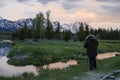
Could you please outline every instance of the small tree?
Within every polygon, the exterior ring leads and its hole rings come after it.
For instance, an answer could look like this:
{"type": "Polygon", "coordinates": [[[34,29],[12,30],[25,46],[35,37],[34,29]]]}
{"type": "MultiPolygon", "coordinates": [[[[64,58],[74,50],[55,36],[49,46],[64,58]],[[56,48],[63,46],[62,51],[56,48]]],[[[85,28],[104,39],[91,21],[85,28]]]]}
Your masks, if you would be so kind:
{"type": "Polygon", "coordinates": [[[79,33],[78,31],[77,35],[79,41],[83,41],[85,38],[85,33],[83,24],[81,22],[81,26],[79,28],[79,33]]]}
{"type": "Polygon", "coordinates": [[[16,32],[12,32],[12,39],[14,40],[16,37],[16,32]]]}
{"type": "Polygon", "coordinates": [[[64,38],[62,38],[66,41],[69,41],[71,38],[71,31],[69,30],[67,30],[63,32],[64,34],[64,38]]]}
{"type": "Polygon", "coordinates": [[[57,39],[61,39],[61,35],[60,28],[60,23],[58,23],[58,27],[56,28],[55,35],[56,40],[57,39]]]}
{"type": "Polygon", "coordinates": [[[44,37],[44,24],[43,26],[44,22],[44,17],[42,13],[40,11],[40,13],[36,15],[35,22],[35,26],[34,24],[35,28],[36,34],[35,34],[37,39],[43,39],[44,37]]]}
{"type": "Polygon", "coordinates": [[[87,24],[85,27],[85,35],[86,37],[89,33],[89,26],[87,24]]]}
{"type": "Polygon", "coordinates": [[[52,39],[53,37],[53,27],[51,22],[50,21],[50,11],[48,11],[47,13],[46,11],[47,19],[47,26],[45,31],[45,35],[46,39],[52,39]]]}
{"type": "Polygon", "coordinates": [[[17,31],[16,33],[17,39],[22,40],[26,39],[25,38],[24,29],[22,28],[18,30],[17,31]]]}

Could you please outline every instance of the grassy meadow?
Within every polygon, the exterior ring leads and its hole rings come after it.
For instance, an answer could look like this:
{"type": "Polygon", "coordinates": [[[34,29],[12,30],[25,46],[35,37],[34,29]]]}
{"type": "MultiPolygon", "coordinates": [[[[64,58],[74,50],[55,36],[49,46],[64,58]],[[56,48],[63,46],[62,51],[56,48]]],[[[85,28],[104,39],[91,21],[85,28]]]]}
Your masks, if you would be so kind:
{"type": "MultiPolygon", "coordinates": [[[[56,41],[46,41],[40,40],[42,41],[34,42],[28,42],[24,41],[24,42],[17,41],[15,46],[13,48],[8,55],[8,57],[12,59],[15,56],[27,56],[29,57],[25,59],[25,62],[27,63],[23,63],[24,61],[17,60],[11,61],[7,61],[11,64],[16,65],[27,65],[29,64],[41,66],[42,65],[51,63],[59,61],[66,61],[72,59],[77,59],[75,60],[79,59],[79,55],[86,55],[86,50],[83,46],[84,42],[74,42],[70,41],[72,42],[56,41]]],[[[99,41],[98,53],[110,52],[114,52],[115,51],[120,52],[120,42],[118,41],[99,41]]]]}
{"type": "MultiPolygon", "coordinates": [[[[14,61],[9,63],[9,64],[18,65],[25,65],[30,64],[40,66],[46,64],[52,63],[53,62],[62,61],[66,61],[70,59],[75,59],[77,60],[79,64],[76,66],[72,66],[62,70],[56,69],[55,70],[41,69],[39,71],[39,75],[37,76],[32,75],[34,74],[29,73],[25,73],[20,77],[10,77],[12,78],[4,77],[0,77],[0,80],[74,80],[75,76],[76,77],[80,78],[76,80],[80,80],[81,77],[84,76],[86,71],[90,71],[89,70],[88,60],[86,59],[80,58],[77,56],[82,55],[86,56],[86,51],[83,46],[84,42],[75,42],[69,41],[71,42],[57,41],[45,41],[41,40],[37,42],[20,41],[16,41],[15,44],[16,44],[13,48],[8,55],[9,58],[11,58],[17,55],[18,56],[24,55],[28,55],[29,57],[26,59],[24,59],[26,63],[23,63],[23,61],[15,60],[14,61]]],[[[116,70],[120,69],[120,56],[117,56],[115,57],[102,60],[97,60],[98,68],[99,69],[95,70],[97,72],[108,73],[114,70],[116,70]],[[111,62],[112,60],[112,64],[111,62]]],[[[111,41],[101,40],[103,41],[99,41],[98,53],[110,52],[114,52],[115,51],[120,52],[120,41],[116,41],[116,40],[111,41]]]]}

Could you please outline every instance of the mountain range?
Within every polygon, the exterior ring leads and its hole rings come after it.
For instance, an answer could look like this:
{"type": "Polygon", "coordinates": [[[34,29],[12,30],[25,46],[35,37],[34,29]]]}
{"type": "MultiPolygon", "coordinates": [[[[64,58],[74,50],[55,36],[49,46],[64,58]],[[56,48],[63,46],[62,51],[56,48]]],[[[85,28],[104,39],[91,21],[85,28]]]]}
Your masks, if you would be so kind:
{"type": "MultiPolygon", "coordinates": [[[[1,17],[0,18],[0,32],[13,32],[17,30],[18,29],[23,27],[25,22],[26,22],[27,26],[30,27],[32,26],[32,19],[31,18],[25,19],[20,19],[16,21],[13,21],[5,19],[1,17]]],[[[74,33],[77,32],[81,24],[81,22],[74,22],[76,23],[66,24],[61,24],[60,27],[61,31],[70,30],[74,33]]],[[[57,21],[53,21],[52,24],[54,31],[58,25],[59,22],[57,21]]],[[[45,20],[44,23],[45,27],[47,24],[47,23],[45,20]]],[[[83,26],[88,25],[84,23],[83,26]]]]}

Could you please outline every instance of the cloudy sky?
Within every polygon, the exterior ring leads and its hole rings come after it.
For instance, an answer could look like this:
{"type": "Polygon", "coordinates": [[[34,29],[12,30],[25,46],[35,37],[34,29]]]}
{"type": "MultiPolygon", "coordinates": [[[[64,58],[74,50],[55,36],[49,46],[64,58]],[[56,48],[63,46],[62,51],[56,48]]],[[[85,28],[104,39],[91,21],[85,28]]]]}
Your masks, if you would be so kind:
{"type": "Polygon", "coordinates": [[[23,18],[31,18],[35,17],[36,13],[40,12],[39,11],[44,13],[45,14],[49,9],[51,12],[51,17],[50,17],[52,21],[60,21],[62,24],[67,23],[81,22],[85,22],[92,26],[96,28],[100,27],[105,28],[111,27],[115,28],[119,28],[120,30],[120,0],[0,0],[0,16],[7,19],[12,20],[17,20],[23,18]]]}

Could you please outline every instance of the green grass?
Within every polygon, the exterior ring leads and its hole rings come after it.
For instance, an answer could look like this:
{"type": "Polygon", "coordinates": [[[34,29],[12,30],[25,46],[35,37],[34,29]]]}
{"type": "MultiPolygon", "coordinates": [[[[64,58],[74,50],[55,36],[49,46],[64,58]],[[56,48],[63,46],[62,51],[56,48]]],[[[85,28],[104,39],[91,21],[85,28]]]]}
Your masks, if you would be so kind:
{"type": "MultiPolygon", "coordinates": [[[[77,55],[81,54],[85,54],[85,49],[83,47],[83,43],[75,43],[71,42],[70,44],[70,42],[56,41],[41,41],[36,43],[30,44],[32,43],[24,42],[25,43],[20,42],[14,46],[12,50],[10,52],[8,56],[10,58],[14,56],[15,55],[24,54],[22,55],[26,54],[30,54],[30,58],[28,59],[29,63],[29,64],[38,65],[48,64],[48,63],[60,61],[66,61],[70,59],[76,58],[77,55]]],[[[17,62],[13,63],[16,65],[17,65],[17,62]]],[[[18,64],[20,64],[19,62],[18,64]]]]}
{"type": "Polygon", "coordinates": [[[80,64],[76,66],[72,66],[68,68],[61,70],[57,69],[55,70],[51,70],[45,69],[47,70],[43,69],[40,69],[39,74],[38,76],[35,76],[32,74],[25,73],[21,76],[23,77],[10,77],[12,78],[4,77],[0,77],[1,80],[73,80],[74,77],[80,77],[84,75],[84,72],[88,70],[87,64],[87,60],[80,60],[80,62],[79,60],[80,64]]]}
{"type": "MultiPolygon", "coordinates": [[[[80,63],[76,66],[72,66],[62,70],[57,69],[55,70],[51,70],[45,69],[47,70],[41,69],[40,68],[39,74],[38,76],[34,76],[33,74],[24,73],[21,77],[10,77],[12,78],[4,77],[0,77],[0,80],[73,80],[74,77],[78,77],[79,79],[76,80],[80,80],[81,77],[85,75],[85,72],[89,71],[88,68],[89,68],[88,61],[87,59],[81,59],[77,61],[80,63]]],[[[98,67],[98,69],[93,71],[97,72],[108,73],[113,71],[116,70],[120,69],[120,56],[118,56],[116,57],[103,60],[101,60],[97,61],[98,67]]]]}
{"type": "MultiPolygon", "coordinates": [[[[8,56],[10,58],[16,55],[20,55],[20,54],[24,55],[26,54],[30,55],[28,59],[26,59],[26,63],[21,63],[25,61],[23,61],[17,60],[19,61],[15,60],[9,64],[20,65],[28,65],[26,64],[41,65],[48,64],[53,62],[62,61],[66,61],[70,59],[79,59],[78,55],[85,55],[86,51],[84,47],[83,46],[84,43],[82,42],[74,42],[70,41],[72,42],[56,41],[44,41],[42,40],[38,42],[31,42],[33,43],[27,42],[18,42],[17,40],[16,44],[10,52],[8,56]]],[[[116,51],[120,52],[120,42],[118,41],[99,41],[98,53],[108,52],[112,52],[116,51]]]]}
{"type": "Polygon", "coordinates": [[[115,70],[119,70],[120,68],[120,56],[115,56],[117,57],[108,58],[110,59],[99,60],[98,63],[99,68],[100,66],[100,71],[103,72],[111,72],[115,70]]]}
{"type": "MultiPolygon", "coordinates": [[[[38,77],[33,75],[34,74],[24,73],[22,77],[13,77],[9,78],[5,77],[0,77],[0,80],[73,80],[74,77],[76,77],[80,78],[85,75],[85,71],[86,73],[89,69],[88,60],[86,59],[82,59],[75,57],[78,56],[80,54],[85,55],[86,50],[83,47],[83,42],[73,42],[55,41],[44,41],[34,42],[32,43],[20,41],[19,43],[17,40],[16,44],[10,52],[8,56],[9,57],[11,58],[12,57],[15,55],[24,54],[30,54],[30,58],[28,60],[29,64],[38,65],[46,64],[53,62],[61,61],[65,61],[72,58],[73,59],[77,59],[79,63],[77,66],[72,66],[68,68],[61,70],[48,70],[40,69],[38,77]]],[[[113,71],[116,70],[120,69],[120,56],[118,56],[116,57],[97,61],[98,67],[97,71],[96,69],[95,71],[97,72],[108,73],[113,71]]],[[[120,53],[120,45],[119,41],[99,41],[99,53],[106,52],[110,52],[119,51],[120,53]]],[[[22,62],[18,63],[14,63],[17,64],[22,64],[22,62]]],[[[18,61],[13,61],[16,62],[18,61]]]]}

